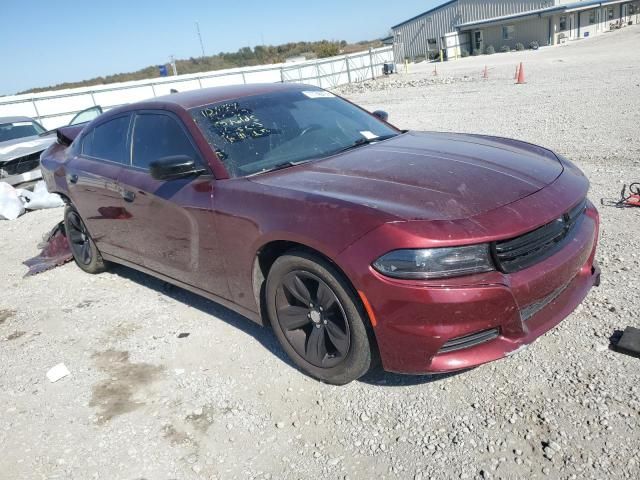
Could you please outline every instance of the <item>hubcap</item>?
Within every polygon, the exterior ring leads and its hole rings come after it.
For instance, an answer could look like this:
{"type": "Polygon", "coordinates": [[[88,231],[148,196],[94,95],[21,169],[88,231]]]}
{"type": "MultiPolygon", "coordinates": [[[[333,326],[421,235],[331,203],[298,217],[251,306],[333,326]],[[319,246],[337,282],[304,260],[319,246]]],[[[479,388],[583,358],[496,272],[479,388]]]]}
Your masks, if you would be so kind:
{"type": "Polygon", "coordinates": [[[85,226],[78,214],[75,212],[68,213],[68,230],[67,235],[72,252],[75,259],[82,264],[87,265],[91,262],[92,258],[91,248],[89,236],[85,226]]]}
{"type": "Polygon", "coordinates": [[[310,363],[320,368],[330,368],[340,363],[348,355],[350,344],[350,331],[345,312],[337,296],[327,284],[314,274],[304,271],[293,271],[286,275],[276,292],[276,302],[277,320],[287,340],[297,353],[310,363]]]}

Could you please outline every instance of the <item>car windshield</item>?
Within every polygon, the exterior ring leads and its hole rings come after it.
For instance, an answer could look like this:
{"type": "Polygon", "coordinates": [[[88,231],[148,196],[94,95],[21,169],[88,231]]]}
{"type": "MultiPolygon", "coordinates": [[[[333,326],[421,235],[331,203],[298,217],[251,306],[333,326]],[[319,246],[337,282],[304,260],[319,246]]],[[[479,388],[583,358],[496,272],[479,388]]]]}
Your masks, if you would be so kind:
{"type": "Polygon", "coordinates": [[[11,140],[39,135],[45,131],[42,127],[36,123],[31,121],[16,121],[18,122],[4,123],[0,123],[0,142],[3,142],[11,140]]]}
{"type": "Polygon", "coordinates": [[[281,92],[245,97],[195,108],[189,112],[232,177],[247,176],[301,163],[310,160],[329,156],[344,150],[397,135],[399,131],[346,101],[326,91],[310,89],[281,92]]]}

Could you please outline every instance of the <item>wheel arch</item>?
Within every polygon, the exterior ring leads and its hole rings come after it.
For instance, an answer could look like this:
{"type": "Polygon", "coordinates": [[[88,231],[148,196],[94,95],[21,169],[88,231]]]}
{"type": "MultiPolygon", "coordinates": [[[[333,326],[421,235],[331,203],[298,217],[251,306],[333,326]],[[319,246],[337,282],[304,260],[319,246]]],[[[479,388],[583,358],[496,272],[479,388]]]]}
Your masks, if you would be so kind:
{"type": "Polygon", "coordinates": [[[266,281],[270,269],[275,261],[280,257],[288,253],[299,251],[318,257],[330,264],[342,277],[348,286],[365,323],[374,355],[379,359],[379,349],[371,320],[361,298],[349,277],[339,265],[328,256],[320,251],[307,245],[298,242],[285,240],[274,240],[266,243],[258,249],[255,256],[252,275],[253,291],[260,313],[263,325],[270,326],[269,320],[265,303],[266,299],[265,291],[266,281]]]}
{"type": "Polygon", "coordinates": [[[60,196],[63,201],[65,204],[66,205],[73,205],[73,203],[69,196],[65,193],[61,192],[53,192],[60,196]]]}

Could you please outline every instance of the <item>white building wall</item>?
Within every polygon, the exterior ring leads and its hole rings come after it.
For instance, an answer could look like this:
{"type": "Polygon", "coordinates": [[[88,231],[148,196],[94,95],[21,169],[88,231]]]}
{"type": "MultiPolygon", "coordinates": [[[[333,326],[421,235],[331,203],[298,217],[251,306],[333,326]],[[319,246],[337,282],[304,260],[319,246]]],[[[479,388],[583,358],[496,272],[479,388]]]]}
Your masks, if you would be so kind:
{"type": "MultiPolygon", "coordinates": [[[[640,1],[636,1],[631,4],[629,4],[633,6],[634,13],[628,13],[626,15],[626,20],[631,22],[635,25],[640,23],[640,1]]],[[[630,12],[630,10],[627,10],[627,12],[630,12]]]]}
{"type": "MultiPolygon", "coordinates": [[[[512,48],[520,41],[526,48],[530,42],[537,41],[540,46],[548,45],[551,36],[551,44],[555,45],[580,38],[592,37],[610,30],[610,24],[622,21],[626,23],[630,21],[635,24],[640,22],[640,1],[630,2],[620,2],[604,6],[594,5],[594,7],[579,11],[564,13],[558,13],[520,21],[514,20],[510,21],[506,20],[498,25],[486,26],[479,26],[475,29],[469,30],[473,36],[474,31],[482,31],[483,37],[483,49],[490,45],[494,46],[495,50],[499,51],[502,46],[506,45],[512,48]],[[508,40],[503,38],[503,26],[513,25],[515,30],[513,39],[508,40]],[[561,18],[566,16],[565,29],[561,31],[561,18]]],[[[576,3],[574,1],[555,0],[559,4],[576,3]]]]}
{"type": "Polygon", "coordinates": [[[623,20],[628,22],[629,16],[621,16],[621,13],[628,11],[624,4],[620,3],[610,5],[600,6],[593,8],[571,13],[561,14],[553,16],[553,34],[554,44],[562,43],[562,37],[567,41],[582,38],[591,37],[605,32],[610,31],[610,24],[623,20]],[[560,30],[560,20],[564,15],[567,19],[567,30],[560,30]],[[592,13],[594,14],[595,22],[591,23],[592,13]]]}
{"type": "Polygon", "coordinates": [[[528,48],[530,43],[534,41],[538,42],[540,46],[544,46],[548,44],[548,40],[549,18],[535,18],[517,22],[507,23],[506,21],[504,25],[490,27],[483,29],[484,43],[485,48],[490,45],[494,47],[496,52],[500,51],[501,47],[507,45],[513,50],[517,43],[522,43],[525,48],[528,48]],[[512,39],[503,39],[503,26],[512,25],[514,30],[512,39]]]}
{"type": "Polygon", "coordinates": [[[584,38],[589,37],[596,35],[602,31],[602,26],[600,22],[600,14],[599,9],[596,8],[585,11],[579,13],[580,17],[580,37],[584,38]],[[590,22],[593,20],[593,23],[590,22]]]}

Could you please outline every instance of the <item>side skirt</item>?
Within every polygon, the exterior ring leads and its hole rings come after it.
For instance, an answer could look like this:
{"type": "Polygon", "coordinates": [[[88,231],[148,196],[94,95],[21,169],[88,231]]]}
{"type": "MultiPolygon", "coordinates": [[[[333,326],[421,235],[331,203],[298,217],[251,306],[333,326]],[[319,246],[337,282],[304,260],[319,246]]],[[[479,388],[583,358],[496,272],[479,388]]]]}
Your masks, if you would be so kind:
{"type": "Polygon", "coordinates": [[[215,302],[246,317],[259,325],[263,325],[263,321],[259,314],[236,304],[231,301],[215,295],[211,293],[188,284],[182,282],[157,272],[106,253],[101,252],[103,259],[114,263],[123,265],[149,275],[176,286],[206,298],[215,302]]]}

